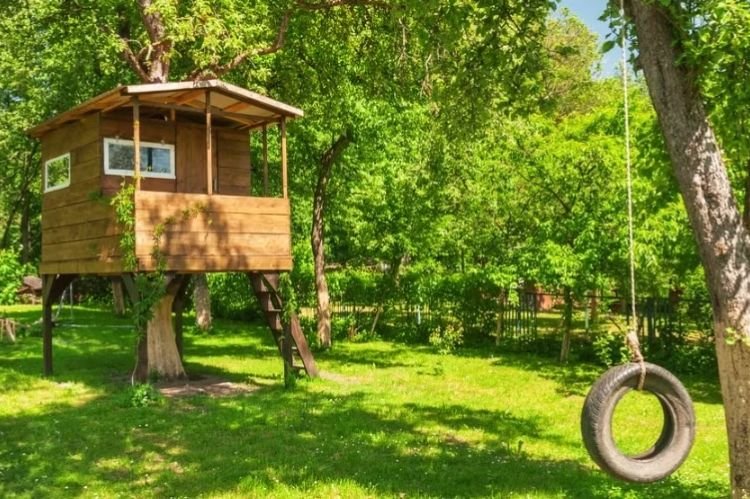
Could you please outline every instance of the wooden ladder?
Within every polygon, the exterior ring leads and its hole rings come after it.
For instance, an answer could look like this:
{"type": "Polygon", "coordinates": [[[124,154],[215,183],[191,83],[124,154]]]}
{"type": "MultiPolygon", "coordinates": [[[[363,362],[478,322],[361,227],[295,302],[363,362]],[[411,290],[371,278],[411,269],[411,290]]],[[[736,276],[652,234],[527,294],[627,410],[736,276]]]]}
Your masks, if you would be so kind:
{"type": "Polygon", "coordinates": [[[288,362],[293,370],[303,370],[312,378],[318,377],[318,369],[303,332],[296,314],[292,315],[288,324],[283,324],[282,319],[283,303],[278,291],[279,285],[279,273],[271,272],[253,272],[248,273],[253,291],[259,302],[282,358],[288,358],[288,362]],[[285,354],[285,339],[288,335],[291,350],[285,354]]]}

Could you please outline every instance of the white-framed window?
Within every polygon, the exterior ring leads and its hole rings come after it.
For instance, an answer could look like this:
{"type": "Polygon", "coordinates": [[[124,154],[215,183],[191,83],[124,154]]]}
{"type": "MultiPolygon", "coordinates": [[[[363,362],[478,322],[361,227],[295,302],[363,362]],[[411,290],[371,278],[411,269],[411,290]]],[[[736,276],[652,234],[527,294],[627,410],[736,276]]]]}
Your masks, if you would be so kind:
{"type": "Polygon", "coordinates": [[[45,173],[44,177],[45,181],[44,190],[46,192],[62,189],[70,185],[70,163],[71,161],[70,152],[45,161],[45,173]]]}
{"type": "MultiPolygon", "coordinates": [[[[140,142],[140,170],[143,177],[175,179],[175,156],[174,145],[148,142],[140,142]]],[[[134,142],[130,140],[113,138],[104,138],[104,164],[105,174],[114,175],[133,176],[134,156],[134,142]]]]}

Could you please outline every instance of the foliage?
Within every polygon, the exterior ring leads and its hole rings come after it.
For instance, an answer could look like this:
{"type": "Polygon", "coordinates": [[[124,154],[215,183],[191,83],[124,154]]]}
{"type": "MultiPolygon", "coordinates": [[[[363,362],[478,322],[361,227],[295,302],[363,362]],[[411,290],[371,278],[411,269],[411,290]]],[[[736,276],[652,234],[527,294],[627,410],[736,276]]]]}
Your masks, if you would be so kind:
{"type": "Polygon", "coordinates": [[[115,219],[122,230],[119,243],[122,254],[124,269],[129,272],[136,272],[138,264],[136,254],[135,211],[135,184],[123,180],[118,191],[110,200],[110,204],[114,209],[115,219]]]}
{"type": "Polygon", "coordinates": [[[430,333],[428,340],[430,345],[442,354],[446,354],[453,353],[463,342],[463,337],[464,333],[463,328],[460,322],[454,319],[447,318],[446,320],[441,321],[440,325],[430,333]]]}
{"type": "Polygon", "coordinates": [[[217,317],[236,320],[251,320],[260,318],[257,302],[251,291],[250,282],[246,275],[239,273],[211,273],[207,275],[210,292],[212,314],[217,317]]]}
{"type": "Polygon", "coordinates": [[[131,386],[126,389],[123,398],[127,406],[135,408],[142,408],[156,405],[163,401],[161,394],[155,386],[149,383],[144,383],[142,384],[136,384],[131,386]]]}
{"type": "Polygon", "coordinates": [[[624,335],[619,331],[604,331],[597,334],[592,343],[593,349],[597,360],[606,367],[610,367],[627,362],[630,358],[630,354],[624,340],[624,335]]]}
{"type": "Polygon", "coordinates": [[[29,265],[21,264],[18,260],[18,256],[15,252],[7,250],[0,250],[0,283],[3,283],[0,287],[0,304],[5,305],[16,303],[17,299],[17,290],[21,287],[23,278],[28,275],[33,275],[36,271],[29,265]]]}

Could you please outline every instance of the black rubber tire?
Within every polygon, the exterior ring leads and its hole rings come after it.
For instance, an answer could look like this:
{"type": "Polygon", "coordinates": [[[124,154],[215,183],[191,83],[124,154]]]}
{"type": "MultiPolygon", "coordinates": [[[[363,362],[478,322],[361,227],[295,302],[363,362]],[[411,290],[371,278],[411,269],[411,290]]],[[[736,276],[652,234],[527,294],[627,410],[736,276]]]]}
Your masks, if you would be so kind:
{"type": "Polygon", "coordinates": [[[618,449],[612,436],[612,418],[617,404],[628,391],[637,388],[641,373],[640,363],[630,363],[611,368],[593,385],[586,398],[581,417],[581,431],[585,445],[590,455],[600,468],[616,478],[630,482],[649,483],[665,478],[675,471],[686,459],[692,447],[695,434],[695,418],[692,401],[687,391],[677,378],[664,368],[645,362],[646,376],[643,389],[654,394],[660,402],[664,417],[664,424],[660,436],[652,448],[638,456],[627,456],[618,449]]]}

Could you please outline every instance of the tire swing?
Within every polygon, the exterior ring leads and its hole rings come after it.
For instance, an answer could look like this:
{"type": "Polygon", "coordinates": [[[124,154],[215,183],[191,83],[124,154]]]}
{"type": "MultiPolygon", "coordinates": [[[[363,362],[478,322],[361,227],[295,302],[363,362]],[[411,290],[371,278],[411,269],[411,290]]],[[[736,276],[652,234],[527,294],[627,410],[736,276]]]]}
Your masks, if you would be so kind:
{"type": "MultiPolygon", "coordinates": [[[[626,335],[626,343],[631,354],[631,363],[612,367],[602,375],[591,388],[585,400],[581,417],[581,433],[588,453],[600,468],[614,477],[628,482],[647,483],[658,481],[672,474],[686,459],[691,449],[695,434],[695,418],[692,401],[687,391],[678,379],[664,368],[644,361],[636,331],[632,328],[626,335]],[[660,435],[652,447],[638,455],[625,455],[614,442],[612,422],[615,409],[626,393],[634,389],[649,392],[656,396],[661,406],[664,420],[660,435]]],[[[636,307],[631,165],[628,105],[627,54],[625,30],[623,26],[622,33],[622,70],[624,102],[628,211],[628,230],[631,300],[631,324],[633,328],[637,325],[636,307]]],[[[620,14],[624,24],[624,6],[621,0],[620,14]]]]}

